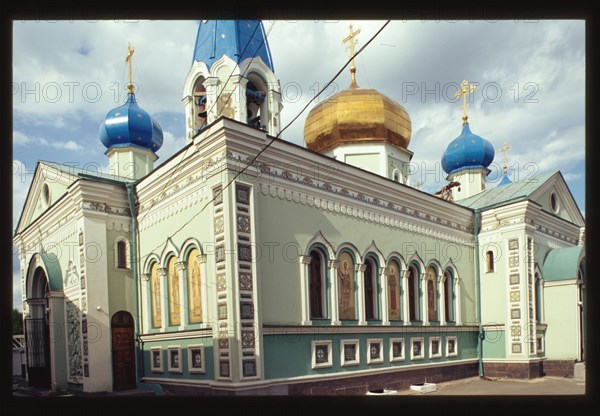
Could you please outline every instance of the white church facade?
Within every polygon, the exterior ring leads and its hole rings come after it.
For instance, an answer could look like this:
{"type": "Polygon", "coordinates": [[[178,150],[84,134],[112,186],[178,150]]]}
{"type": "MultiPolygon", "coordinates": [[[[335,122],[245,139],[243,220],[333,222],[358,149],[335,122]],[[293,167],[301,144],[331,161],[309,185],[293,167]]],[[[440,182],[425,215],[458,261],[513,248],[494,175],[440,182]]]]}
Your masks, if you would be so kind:
{"type": "Polygon", "coordinates": [[[20,257],[27,347],[27,375],[30,385],[67,387],[91,393],[141,387],[174,394],[364,394],[370,390],[401,389],[425,381],[438,382],[480,375],[523,378],[572,374],[574,363],[585,361],[585,222],[560,171],[512,183],[507,175],[497,187],[487,187],[486,179],[494,154],[494,145],[471,132],[465,112],[461,134],[449,144],[441,160],[450,185],[434,196],[412,187],[409,173],[411,121],[404,107],[377,91],[358,87],[353,66],[351,86],[315,106],[306,118],[303,147],[278,138],[283,100],[261,21],[201,21],[193,61],[183,91],[187,144],[155,169],[156,153],[163,141],[161,126],[139,107],[132,87],[124,105],[109,111],[99,130],[113,174],[97,174],[40,160],[14,238],[20,257]]]}

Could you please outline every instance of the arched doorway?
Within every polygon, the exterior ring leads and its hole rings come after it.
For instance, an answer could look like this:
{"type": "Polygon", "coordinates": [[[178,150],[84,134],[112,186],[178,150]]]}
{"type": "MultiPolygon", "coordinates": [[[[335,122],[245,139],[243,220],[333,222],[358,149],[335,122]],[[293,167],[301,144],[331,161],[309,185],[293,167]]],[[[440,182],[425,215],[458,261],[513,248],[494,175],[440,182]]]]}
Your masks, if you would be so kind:
{"type": "Polygon", "coordinates": [[[113,375],[113,390],[119,390],[136,388],[135,365],[134,330],[134,323],[132,315],[125,311],[121,311],[114,314],[111,321],[112,337],[112,353],[113,375]]]}
{"type": "Polygon", "coordinates": [[[48,279],[43,269],[39,267],[34,271],[31,286],[31,290],[30,295],[27,301],[29,308],[29,314],[25,321],[25,328],[27,359],[27,373],[29,386],[36,387],[47,388],[51,388],[51,366],[50,357],[48,303],[47,294],[49,292],[48,279]]]}

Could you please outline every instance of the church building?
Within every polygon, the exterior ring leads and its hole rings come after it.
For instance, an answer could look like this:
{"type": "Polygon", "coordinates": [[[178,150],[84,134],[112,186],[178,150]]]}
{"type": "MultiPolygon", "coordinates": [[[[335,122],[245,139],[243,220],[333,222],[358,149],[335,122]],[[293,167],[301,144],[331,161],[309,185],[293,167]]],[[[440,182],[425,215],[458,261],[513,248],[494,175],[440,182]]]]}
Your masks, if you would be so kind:
{"type": "MultiPolygon", "coordinates": [[[[127,100],[98,121],[100,142],[105,146],[112,173],[95,173],[51,162],[39,161],[14,237],[20,257],[27,356],[27,378],[30,385],[95,392],[140,388],[161,394],[358,394],[384,389],[399,390],[425,381],[434,383],[475,376],[526,378],[573,374],[575,364],[585,360],[585,221],[560,171],[543,173],[513,183],[506,174],[497,186],[486,181],[499,143],[477,136],[467,120],[466,96],[474,90],[465,80],[456,96],[464,99],[462,124],[455,119],[457,136],[439,156],[449,184],[433,196],[411,185],[411,119],[405,108],[381,92],[359,86],[353,60],[350,86],[313,106],[304,123],[304,147],[279,138],[283,97],[261,21],[200,21],[191,66],[183,87],[182,101],[185,112],[186,145],[160,166],[154,167],[164,137],[160,125],[138,103],[130,76],[127,100]]],[[[353,59],[357,32],[351,28],[345,42],[353,59]]],[[[127,60],[130,64],[134,52],[130,45],[127,60]]]]}

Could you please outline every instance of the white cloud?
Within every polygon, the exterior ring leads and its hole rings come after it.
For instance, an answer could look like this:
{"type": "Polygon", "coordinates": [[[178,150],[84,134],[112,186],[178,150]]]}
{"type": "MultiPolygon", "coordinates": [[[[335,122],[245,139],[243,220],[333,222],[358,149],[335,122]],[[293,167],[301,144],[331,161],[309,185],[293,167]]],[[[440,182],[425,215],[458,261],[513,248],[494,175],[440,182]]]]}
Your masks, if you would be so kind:
{"type": "Polygon", "coordinates": [[[21,279],[21,275],[19,270],[13,270],[13,307],[21,311],[22,311],[22,292],[21,279]]]}
{"type": "Polygon", "coordinates": [[[51,144],[54,147],[58,149],[77,150],[81,150],[84,148],[77,143],[75,141],[69,140],[70,141],[62,142],[55,142],[51,144]]]}
{"type": "Polygon", "coordinates": [[[156,166],[160,165],[178,151],[183,148],[185,144],[185,137],[180,137],[176,138],[172,133],[168,131],[163,131],[163,144],[161,148],[157,153],[159,157],[156,166]]]}
{"type": "Polygon", "coordinates": [[[34,137],[28,136],[18,131],[13,131],[13,143],[18,146],[32,147],[38,145],[52,147],[58,149],[71,150],[75,151],[79,150],[83,150],[83,147],[76,142],[72,140],[62,141],[51,141],[45,138],[41,137],[34,137]]]}

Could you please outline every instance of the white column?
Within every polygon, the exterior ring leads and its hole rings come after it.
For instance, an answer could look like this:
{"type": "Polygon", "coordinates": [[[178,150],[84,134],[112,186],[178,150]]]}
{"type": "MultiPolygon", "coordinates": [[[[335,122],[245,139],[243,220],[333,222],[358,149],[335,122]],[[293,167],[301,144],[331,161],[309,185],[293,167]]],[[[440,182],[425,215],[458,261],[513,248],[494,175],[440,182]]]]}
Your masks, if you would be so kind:
{"type": "Polygon", "coordinates": [[[233,82],[233,97],[231,98],[234,102],[235,108],[235,119],[241,122],[246,123],[247,119],[247,105],[246,88],[248,80],[240,75],[236,75],[231,77],[231,82],[233,82]]]}
{"type": "Polygon", "coordinates": [[[331,325],[340,325],[341,323],[339,319],[338,290],[338,280],[337,271],[339,263],[337,260],[330,260],[329,263],[330,272],[331,290],[331,325]]]}
{"type": "Polygon", "coordinates": [[[219,80],[217,77],[209,77],[203,83],[206,89],[207,98],[205,107],[207,110],[207,124],[211,123],[217,119],[219,115],[218,110],[218,106],[216,102],[217,98],[219,95],[219,88],[218,84],[219,80]]]}
{"type": "Polygon", "coordinates": [[[365,304],[364,299],[365,295],[364,288],[364,273],[366,269],[366,264],[357,263],[355,268],[357,272],[357,280],[356,284],[358,296],[358,325],[367,325],[365,314],[365,304]]]}
{"type": "MultiPolygon", "coordinates": [[[[209,286],[207,268],[207,254],[199,254],[198,257],[201,273],[200,277],[201,281],[201,285],[202,293],[201,291],[202,313],[202,320],[201,327],[207,327],[209,322],[214,322],[214,317],[210,317],[208,314],[209,310],[208,306],[209,292],[209,286]]],[[[217,281],[213,280],[210,287],[212,288],[216,287],[216,282],[217,281]]],[[[210,297],[214,299],[214,295],[210,297]]]]}
{"type": "Polygon", "coordinates": [[[438,290],[439,294],[438,305],[438,318],[441,325],[446,325],[446,321],[447,317],[446,318],[445,291],[445,287],[443,273],[438,277],[438,290]]]}
{"type": "Polygon", "coordinates": [[[140,316],[144,316],[144,319],[140,319],[143,323],[142,330],[143,333],[148,333],[152,323],[152,314],[150,298],[152,296],[148,296],[148,293],[152,293],[148,289],[150,285],[149,281],[150,279],[150,273],[142,273],[141,276],[141,297],[140,295],[141,303],[140,301],[141,307],[140,316]],[[148,312],[148,315],[142,315],[148,312]]]}
{"type": "Polygon", "coordinates": [[[544,290],[545,282],[542,277],[541,279],[540,277],[540,321],[541,323],[545,323],[545,305],[544,290]]]}
{"type": "Polygon", "coordinates": [[[427,274],[424,272],[420,273],[420,278],[423,297],[423,303],[422,301],[423,310],[422,319],[423,325],[430,325],[428,314],[428,306],[429,308],[428,301],[428,282],[426,278],[427,274]]]}
{"type": "Polygon", "coordinates": [[[309,269],[312,258],[309,256],[299,256],[300,274],[301,282],[301,298],[302,314],[301,325],[311,325],[312,323],[310,319],[310,288],[309,269]]]}
{"type": "Polygon", "coordinates": [[[281,97],[281,93],[272,89],[271,88],[268,95],[269,103],[268,102],[269,113],[268,130],[270,135],[275,136],[279,133],[281,128],[280,123],[280,113],[282,108],[281,97]]]}
{"type": "Polygon", "coordinates": [[[457,277],[455,280],[455,295],[456,301],[455,320],[457,325],[462,325],[461,300],[461,292],[460,288],[461,288],[460,282],[461,284],[461,279],[457,277]]]}
{"type": "Polygon", "coordinates": [[[411,323],[410,319],[409,302],[409,284],[408,279],[409,273],[409,269],[407,268],[402,275],[401,279],[402,283],[402,304],[403,312],[402,316],[404,325],[410,325],[411,323]]]}
{"type": "Polygon", "coordinates": [[[185,277],[186,263],[181,261],[175,263],[176,269],[178,273],[179,281],[179,303],[180,319],[179,330],[184,330],[187,322],[187,315],[186,311],[188,310],[190,306],[187,297],[184,297],[184,281],[185,277]]]}
{"type": "Polygon", "coordinates": [[[168,308],[167,285],[166,278],[167,280],[167,270],[162,267],[157,268],[157,273],[159,277],[160,288],[161,316],[161,331],[165,332],[168,318],[167,308],[168,308]]]}
{"type": "Polygon", "coordinates": [[[381,311],[381,317],[382,325],[390,325],[389,316],[389,303],[388,295],[389,291],[388,280],[388,269],[382,266],[380,274],[381,289],[381,295],[377,297],[380,299],[381,311]]]}

